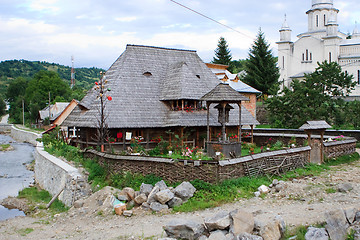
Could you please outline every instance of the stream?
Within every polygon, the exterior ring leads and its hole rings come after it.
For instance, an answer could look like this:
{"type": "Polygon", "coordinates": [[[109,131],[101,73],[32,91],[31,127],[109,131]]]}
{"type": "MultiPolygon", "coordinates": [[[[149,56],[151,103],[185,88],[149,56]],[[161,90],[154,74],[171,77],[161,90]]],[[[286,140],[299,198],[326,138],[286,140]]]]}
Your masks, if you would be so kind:
{"type": "MultiPolygon", "coordinates": [[[[13,140],[10,136],[0,134],[0,145],[5,144],[9,144],[15,149],[12,151],[0,151],[0,201],[10,196],[17,196],[19,191],[29,186],[34,180],[34,173],[26,169],[26,164],[30,163],[34,160],[33,156],[34,148],[31,144],[23,143],[18,143],[13,140]]],[[[18,216],[22,216],[26,215],[23,212],[16,209],[12,209],[10,210],[0,205],[0,221],[4,220],[18,216]]]]}

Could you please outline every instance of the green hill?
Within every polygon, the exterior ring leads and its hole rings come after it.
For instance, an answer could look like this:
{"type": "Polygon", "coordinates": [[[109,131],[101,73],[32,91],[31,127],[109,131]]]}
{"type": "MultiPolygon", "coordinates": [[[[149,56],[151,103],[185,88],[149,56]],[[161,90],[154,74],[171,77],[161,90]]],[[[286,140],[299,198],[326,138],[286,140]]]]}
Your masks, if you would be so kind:
{"type": "MultiPolygon", "coordinates": [[[[59,64],[44,62],[37,61],[17,60],[11,60],[7,61],[0,62],[0,96],[4,97],[7,88],[10,82],[14,79],[18,77],[28,78],[32,78],[35,74],[41,70],[45,70],[54,71],[58,73],[62,79],[70,85],[71,75],[71,67],[65,66],[59,64]]],[[[93,67],[91,68],[75,68],[75,74],[76,86],[86,90],[90,89],[94,82],[98,80],[100,76],[99,72],[105,70],[93,67]]]]}

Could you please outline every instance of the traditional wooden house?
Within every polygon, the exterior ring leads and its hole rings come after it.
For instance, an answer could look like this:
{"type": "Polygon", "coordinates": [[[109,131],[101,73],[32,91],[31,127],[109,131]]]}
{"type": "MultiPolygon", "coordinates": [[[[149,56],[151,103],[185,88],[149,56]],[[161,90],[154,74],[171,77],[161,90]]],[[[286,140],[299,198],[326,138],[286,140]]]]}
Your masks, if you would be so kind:
{"type": "MultiPolygon", "coordinates": [[[[113,142],[112,146],[124,150],[132,138],[141,136],[142,142],[148,149],[160,136],[166,139],[172,138],[175,134],[183,138],[183,142],[197,146],[204,146],[206,139],[207,113],[205,103],[199,99],[220,84],[217,78],[199,57],[195,51],[133,45],[127,45],[125,52],[116,60],[106,73],[106,89],[110,90],[111,101],[107,100],[105,110],[106,122],[110,135],[110,141],[113,142]]],[[[62,124],[73,130],[77,137],[76,142],[84,146],[93,145],[100,115],[100,101],[95,91],[95,85],[62,124]]],[[[229,121],[226,126],[228,136],[238,133],[239,117],[236,110],[238,106],[234,105],[229,121]]],[[[221,125],[218,121],[218,110],[213,107],[210,111],[211,138],[217,138],[221,130],[221,125]]],[[[258,125],[257,121],[247,110],[243,109],[241,119],[242,125],[258,125]]]]}

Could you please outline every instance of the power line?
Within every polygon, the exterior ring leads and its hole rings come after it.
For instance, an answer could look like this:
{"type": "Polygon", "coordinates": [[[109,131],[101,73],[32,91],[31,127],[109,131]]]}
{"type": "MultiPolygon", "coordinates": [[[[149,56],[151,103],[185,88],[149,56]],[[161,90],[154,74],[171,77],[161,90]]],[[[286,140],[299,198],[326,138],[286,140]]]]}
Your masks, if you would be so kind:
{"type": "Polygon", "coordinates": [[[184,8],[197,14],[210,20],[214,22],[238,33],[244,36],[253,40],[254,40],[254,38],[242,32],[231,27],[216,20],[201,13],[186,6],[180,3],[173,0],[169,0],[172,2],[184,8]]]}

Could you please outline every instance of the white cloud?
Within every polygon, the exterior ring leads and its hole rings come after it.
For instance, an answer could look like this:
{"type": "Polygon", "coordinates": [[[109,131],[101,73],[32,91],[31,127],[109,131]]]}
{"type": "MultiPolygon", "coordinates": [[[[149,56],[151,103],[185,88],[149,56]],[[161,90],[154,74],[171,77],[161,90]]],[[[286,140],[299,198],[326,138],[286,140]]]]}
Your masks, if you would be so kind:
{"type": "Polygon", "coordinates": [[[29,6],[30,10],[35,11],[40,11],[47,12],[56,13],[61,9],[58,7],[54,5],[59,1],[57,0],[30,0],[29,6]]]}
{"type": "Polygon", "coordinates": [[[115,18],[116,21],[125,22],[130,22],[134,21],[138,19],[136,16],[131,16],[133,17],[119,17],[115,18]]]}
{"type": "Polygon", "coordinates": [[[1,19],[0,17],[0,24],[2,27],[0,28],[0,32],[7,33],[8,37],[12,35],[8,33],[25,35],[42,34],[50,34],[55,32],[58,28],[57,26],[50,24],[48,24],[43,21],[36,21],[25,19],[19,18],[1,19]]]}

